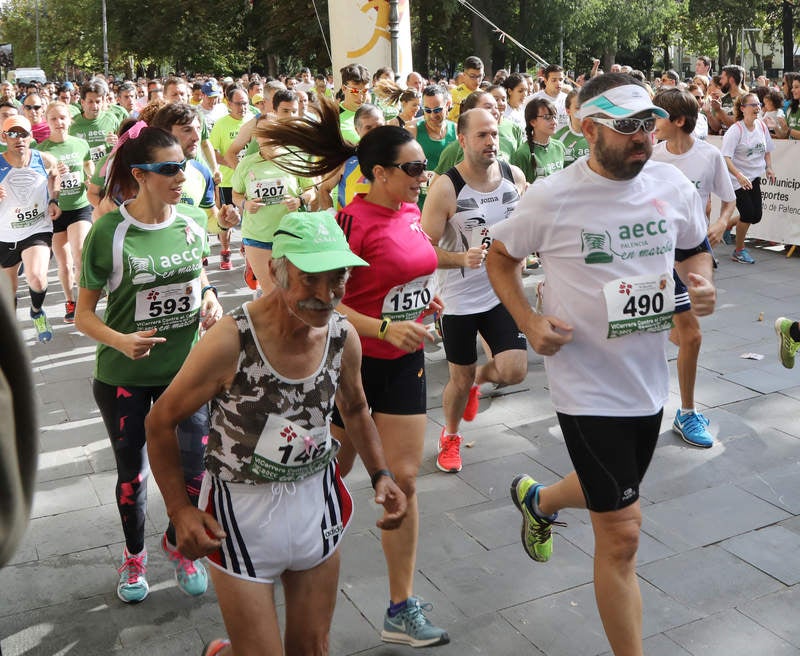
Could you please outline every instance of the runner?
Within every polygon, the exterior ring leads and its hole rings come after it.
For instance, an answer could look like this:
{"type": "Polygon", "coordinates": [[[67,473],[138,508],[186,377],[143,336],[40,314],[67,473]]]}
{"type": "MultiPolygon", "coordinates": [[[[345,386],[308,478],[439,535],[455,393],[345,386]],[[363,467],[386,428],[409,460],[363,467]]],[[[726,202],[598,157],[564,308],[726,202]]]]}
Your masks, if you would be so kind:
{"type": "Polygon", "coordinates": [[[102,79],[92,78],[80,87],[80,97],[81,111],[74,117],[69,129],[69,134],[83,139],[89,144],[92,162],[96,162],[110,152],[117,139],[116,132],[121,122],[119,117],[105,109],[106,97],[108,90],[107,84],[102,79]]]}
{"type": "Polygon", "coordinates": [[[525,107],[526,129],[527,142],[521,145],[511,158],[510,163],[520,168],[524,172],[527,182],[532,183],[538,178],[548,176],[555,172],[563,169],[566,150],[562,142],[552,137],[555,133],[557,118],[556,107],[547,99],[540,97],[533,97],[525,107]]]}
{"type": "Polygon", "coordinates": [[[10,280],[13,292],[17,290],[19,264],[23,263],[31,300],[30,314],[40,342],[49,342],[53,336],[52,328],[43,307],[48,285],[47,278],[54,221],[62,214],[58,206],[60,180],[57,161],[52,155],[31,150],[31,123],[24,116],[11,116],[4,121],[2,131],[8,147],[0,159],[0,265],[10,280]]]}
{"type": "MultiPolygon", "coordinates": [[[[690,92],[673,88],[660,91],[654,98],[654,104],[668,112],[669,118],[656,118],[655,137],[661,141],[653,148],[652,160],[673,164],[693,182],[705,207],[709,205],[712,193],[721,200],[720,217],[707,229],[711,246],[719,243],[725,230],[734,225],[735,196],[723,157],[718,149],[692,136],[699,107],[690,92]]],[[[678,346],[677,369],[682,406],[676,413],[672,428],[689,444],[705,448],[713,447],[713,438],[708,430],[709,420],[695,408],[694,396],[697,366],[702,340],[699,321],[691,309],[685,284],[674,271],[676,305],[673,317],[674,327],[670,337],[678,346]]]]}
{"type": "MultiPolygon", "coordinates": [[[[144,427],[145,416],[177,372],[198,337],[198,328],[208,329],[223,313],[201,264],[208,251],[205,214],[199,209],[180,204],[186,162],[177,139],[160,128],[142,128],[137,137],[126,139],[115,154],[108,180],[108,189],[118,189],[124,202],[118,209],[101,217],[93,226],[85,242],[75,326],[98,344],[92,390],[113,447],[117,468],[116,500],[126,540],[116,588],[118,597],[125,603],[142,602],[150,591],[146,576],[148,553],[145,547],[145,521],[149,470],[144,427]],[[96,313],[97,305],[105,289],[108,302],[103,320],[96,313]]],[[[203,472],[203,444],[208,434],[208,413],[205,407],[186,415],[178,430],[186,491],[196,504],[203,472]]],[[[200,595],[207,589],[207,573],[202,563],[184,557],[178,550],[174,526],[171,522],[160,540],[161,548],[174,566],[178,586],[189,595],[200,595]]]]}
{"type": "Polygon", "coordinates": [[[30,121],[32,128],[32,135],[35,142],[40,143],[44,141],[49,137],[50,131],[48,123],[46,119],[45,112],[47,105],[43,100],[39,93],[35,92],[27,95],[22,102],[21,109],[23,115],[30,121]]]}
{"type": "Polygon", "coordinates": [[[352,500],[340,476],[335,458],[338,446],[329,429],[335,399],[370,474],[377,502],[385,507],[377,526],[387,531],[400,525],[407,503],[387,467],[376,428],[369,414],[360,378],[360,349],[355,329],[334,309],[343,296],[349,269],[367,264],[352,253],[332,216],[325,212],[285,215],[276,231],[270,273],[274,281],[273,292],[234,311],[201,341],[148,417],[147,431],[154,472],[166,502],[168,514],[176,520],[180,548],[196,558],[208,555],[212,565],[211,574],[230,640],[213,640],[202,652],[207,655],[254,654],[327,654],[329,633],[336,600],[341,541],[352,517],[352,500]],[[194,508],[183,489],[174,434],[179,421],[210,401],[212,405],[212,424],[205,460],[207,472],[203,482],[201,511],[194,508]],[[274,597],[275,582],[280,578],[286,602],[286,635],[282,645],[274,597]]]}
{"type": "Polygon", "coordinates": [[[38,150],[52,154],[61,165],[59,203],[61,214],[53,223],[52,249],[58,264],[58,277],[65,295],[65,308],[64,323],[74,323],[76,306],[74,292],[75,283],[80,277],[83,244],[92,224],[92,207],[87,197],[86,182],[92,176],[94,169],[88,145],[83,139],[70,136],[68,132],[71,121],[71,114],[67,105],[57,101],[48,106],[46,115],[50,130],[50,138],[37,146],[38,150]]]}
{"type": "MultiPolygon", "coordinates": [[[[381,534],[389,574],[390,604],[384,617],[382,639],[418,647],[448,643],[447,632],[431,624],[424,614],[425,609],[413,592],[420,515],[414,486],[423,454],[426,422],[426,386],[423,341],[431,336],[419,320],[425,315],[442,309],[432,287],[437,254],[420,226],[416,204],[426,167],[422,149],[406,130],[393,126],[376,127],[365,135],[356,147],[344,140],[335,123],[336,108],[324,102],[320,122],[298,118],[257,129],[268,145],[297,150],[315,157],[307,162],[281,158],[280,164],[295,173],[310,176],[325,175],[338,169],[348,158],[357,154],[361,170],[372,186],[366,196],[359,195],[336,215],[353,252],[370,263],[370,269],[354,270],[341,308],[360,335],[363,353],[362,374],[366,395],[391,469],[408,500],[408,515],[399,530],[381,534]]],[[[332,433],[343,443],[338,459],[344,475],[350,471],[355,453],[340,416],[334,413],[332,433]]]]}
{"type": "Polygon", "coordinates": [[[567,167],[579,158],[589,154],[588,144],[580,131],[581,120],[578,115],[578,90],[572,90],[567,95],[565,102],[566,111],[569,118],[569,123],[556,131],[554,137],[562,143],[565,149],[564,162],[564,167],[567,167]]]}
{"type": "Polygon", "coordinates": [[[460,447],[463,438],[459,431],[460,420],[472,421],[477,413],[480,394],[479,386],[484,383],[505,385],[521,383],[527,372],[526,340],[493,291],[483,264],[490,242],[490,228],[512,212],[526,186],[523,172],[498,160],[499,140],[496,116],[484,109],[463,110],[463,106],[458,121],[458,141],[464,153],[464,160],[439,178],[432,186],[422,214],[422,227],[433,243],[438,257],[439,280],[444,310],[441,319],[442,335],[450,376],[442,395],[445,424],[440,434],[436,464],[441,471],[457,473],[462,467],[460,447]],[[487,362],[478,368],[476,342],[479,333],[492,353],[487,362]]]}
{"type": "Polygon", "coordinates": [[[712,258],[705,250],[705,217],[701,199],[685,176],[670,165],[648,162],[655,119],[668,113],[652,105],[645,87],[626,74],[605,74],[591,79],[580,91],[581,128],[590,146],[590,155],[558,174],[529,187],[511,218],[492,230],[493,241],[487,260],[489,280],[536,352],[544,355],[551,395],[575,471],[554,485],[543,486],[526,475],[518,475],[511,484],[512,500],[523,516],[522,541],[527,554],[536,561],[548,561],[553,550],[552,527],[562,507],[589,508],[595,543],[594,584],[600,617],[613,654],[643,656],[641,600],[635,567],[642,516],[638,490],[658,439],[663,406],[669,395],[669,376],[664,348],[673,302],[671,269],[676,255],[697,315],[710,313],[714,308],[715,288],[699,271],[710,277],[712,258]],[[527,301],[520,279],[520,262],[532,251],[540,251],[548,279],[542,314],[535,313],[527,301]]]}

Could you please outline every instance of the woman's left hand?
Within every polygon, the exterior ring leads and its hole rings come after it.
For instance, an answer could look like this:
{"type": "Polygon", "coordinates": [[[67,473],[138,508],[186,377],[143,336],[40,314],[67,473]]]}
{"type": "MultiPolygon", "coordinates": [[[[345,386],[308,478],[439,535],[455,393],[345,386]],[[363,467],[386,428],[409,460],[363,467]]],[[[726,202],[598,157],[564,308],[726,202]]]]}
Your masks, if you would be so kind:
{"type": "Polygon", "coordinates": [[[301,206],[301,202],[300,198],[296,197],[288,197],[283,200],[283,203],[288,209],[291,212],[297,211],[301,206]]]}
{"type": "Polygon", "coordinates": [[[769,181],[773,184],[776,182],[776,176],[772,168],[767,166],[766,171],[766,176],[769,181]]]}

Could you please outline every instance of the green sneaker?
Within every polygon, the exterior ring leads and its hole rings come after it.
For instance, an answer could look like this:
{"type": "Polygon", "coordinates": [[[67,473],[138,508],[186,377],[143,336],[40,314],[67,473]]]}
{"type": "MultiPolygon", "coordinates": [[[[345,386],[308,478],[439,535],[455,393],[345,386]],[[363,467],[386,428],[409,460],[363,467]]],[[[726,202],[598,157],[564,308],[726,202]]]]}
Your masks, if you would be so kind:
{"type": "Polygon", "coordinates": [[[536,488],[542,486],[529,476],[520,474],[513,479],[510,489],[510,494],[515,505],[522,514],[521,539],[525,550],[529,557],[538,562],[547,562],[552,555],[553,543],[551,528],[553,524],[565,527],[566,523],[539,518],[529,510],[526,500],[529,494],[535,494],[536,488]]]}
{"type": "Polygon", "coordinates": [[[53,337],[53,332],[52,327],[43,309],[42,309],[37,313],[31,313],[31,318],[38,335],[38,340],[43,343],[51,341],[53,337]]]}
{"type": "Polygon", "coordinates": [[[790,319],[783,317],[779,317],[775,322],[775,330],[780,339],[779,348],[779,357],[784,367],[790,369],[794,367],[795,361],[795,355],[800,347],[800,342],[794,340],[790,335],[790,327],[794,322],[790,319]]]}

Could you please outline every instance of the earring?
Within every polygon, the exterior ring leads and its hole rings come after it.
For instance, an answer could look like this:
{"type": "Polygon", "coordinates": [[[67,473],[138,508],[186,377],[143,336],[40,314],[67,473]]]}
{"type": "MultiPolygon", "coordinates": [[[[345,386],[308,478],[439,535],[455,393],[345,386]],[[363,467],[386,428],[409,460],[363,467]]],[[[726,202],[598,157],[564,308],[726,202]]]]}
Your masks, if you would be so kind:
{"type": "Polygon", "coordinates": [[[386,183],[387,183],[387,178],[385,177],[383,177],[383,182],[386,183]]]}

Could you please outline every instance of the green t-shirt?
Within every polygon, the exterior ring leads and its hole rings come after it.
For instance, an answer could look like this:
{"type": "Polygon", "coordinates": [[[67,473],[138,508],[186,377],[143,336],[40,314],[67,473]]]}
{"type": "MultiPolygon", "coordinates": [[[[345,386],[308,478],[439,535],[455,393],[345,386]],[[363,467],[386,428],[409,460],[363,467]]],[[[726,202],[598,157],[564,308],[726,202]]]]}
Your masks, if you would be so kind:
{"type": "Polygon", "coordinates": [[[244,211],[241,224],[242,237],[267,243],[271,243],[280,220],[289,211],[282,201],[289,197],[297,197],[305,190],[314,185],[313,180],[297,177],[278,168],[272,161],[263,159],[259,153],[243,157],[232,176],[232,187],[234,191],[243,195],[249,200],[259,199],[266,204],[254,213],[244,211]]]}
{"type": "Polygon", "coordinates": [[[527,181],[531,184],[536,178],[548,176],[564,167],[565,147],[560,141],[554,138],[550,138],[548,145],[544,146],[537,144],[533,144],[533,153],[528,143],[524,143],[512,156],[510,163],[520,168],[523,172],[527,181]]]}
{"type": "MultiPolygon", "coordinates": [[[[224,156],[226,152],[236,138],[241,128],[244,123],[244,119],[235,119],[229,114],[216,121],[212,129],[209,137],[213,148],[218,152],[224,156]]],[[[220,187],[224,187],[228,188],[232,186],[231,181],[234,170],[222,163],[219,167],[222,177],[220,187]]],[[[245,147],[236,155],[239,162],[244,157],[245,147]]],[[[253,118],[248,115],[245,116],[249,119],[253,118]]]]}
{"type": "Polygon", "coordinates": [[[359,143],[360,139],[354,127],[354,120],[355,112],[345,109],[340,103],[340,112],[339,116],[340,124],[340,130],[343,138],[355,144],[359,143]]]}
{"type": "MultiPolygon", "coordinates": [[[[792,130],[796,130],[800,129],[800,109],[794,112],[787,110],[785,117],[788,127],[792,130]]],[[[789,137],[793,139],[795,138],[789,137]]]]}
{"type": "Polygon", "coordinates": [[[564,145],[565,149],[564,168],[569,165],[581,157],[589,154],[589,148],[588,143],[582,134],[573,132],[569,125],[561,127],[553,136],[560,141],[564,145]]]}
{"type": "Polygon", "coordinates": [[[85,140],[68,135],[63,143],[57,143],[48,139],[34,147],[38,150],[50,153],[70,170],[60,175],[60,185],[59,206],[61,210],[70,211],[86,207],[89,203],[86,192],[86,183],[84,167],[84,163],[91,160],[89,147],[85,140]]]}
{"type": "Polygon", "coordinates": [[[108,110],[114,113],[119,119],[120,123],[129,117],[129,113],[125,108],[118,104],[108,106],[108,110]]]}
{"type": "Polygon", "coordinates": [[[108,111],[104,111],[95,119],[90,120],[85,118],[82,113],[75,116],[69,129],[69,134],[85,140],[89,146],[92,161],[96,162],[111,151],[112,146],[107,143],[106,139],[108,135],[116,132],[121,121],[115,113],[108,111]]]}
{"type": "Polygon", "coordinates": [[[206,215],[204,211],[187,205],[176,205],[168,221],[160,224],[143,224],[132,217],[124,206],[99,218],[93,225],[84,244],[80,286],[95,290],[106,288],[108,295],[103,322],[111,328],[125,334],[156,328],[156,336],[165,337],[167,341],[153,346],[150,357],[134,360],[109,346],[98,343],[94,376],[98,380],[109,385],[162,386],[169,383],[182,365],[198,336],[202,261],[209,253],[206,215]]]}

